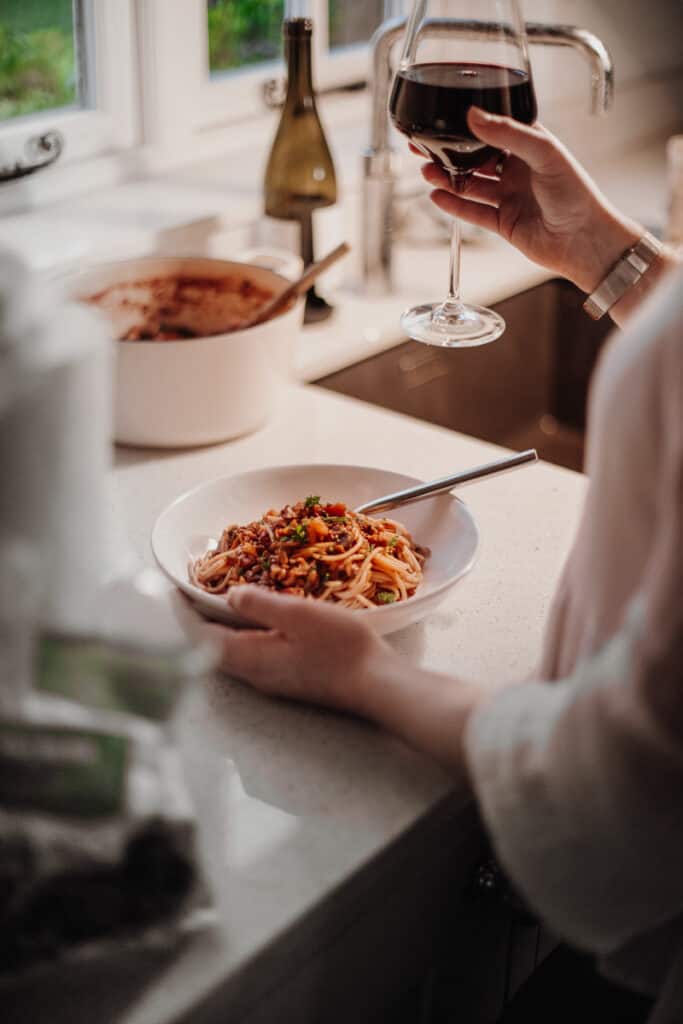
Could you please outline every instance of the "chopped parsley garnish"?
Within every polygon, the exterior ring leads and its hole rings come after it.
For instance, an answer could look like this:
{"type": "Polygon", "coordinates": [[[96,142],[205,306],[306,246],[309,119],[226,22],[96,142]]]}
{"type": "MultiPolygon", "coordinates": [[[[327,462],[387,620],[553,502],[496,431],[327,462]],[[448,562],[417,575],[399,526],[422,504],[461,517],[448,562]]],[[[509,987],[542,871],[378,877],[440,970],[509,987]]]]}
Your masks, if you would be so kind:
{"type": "Polygon", "coordinates": [[[263,556],[260,561],[261,566],[264,571],[269,570],[271,564],[271,560],[268,556],[263,556]]]}
{"type": "Polygon", "coordinates": [[[312,508],[320,504],[320,495],[313,495],[306,498],[304,504],[306,508],[312,508]]]}
{"type": "Polygon", "coordinates": [[[308,532],[303,523],[298,523],[293,529],[292,533],[289,535],[289,539],[294,540],[302,544],[308,542],[308,532]]]}
{"type": "Polygon", "coordinates": [[[388,543],[388,547],[391,548],[395,548],[398,543],[399,539],[398,535],[394,535],[390,540],[388,543]]]}
{"type": "Polygon", "coordinates": [[[346,523],[348,519],[344,516],[325,516],[326,522],[339,523],[346,523]]]}
{"type": "Polygon", "coordinates": [[[396,602],[396,596],[393,592],[387,591],[379,591],[377,594],[377,599],[379,603],[384,604],[388,604],[396,602]]]}

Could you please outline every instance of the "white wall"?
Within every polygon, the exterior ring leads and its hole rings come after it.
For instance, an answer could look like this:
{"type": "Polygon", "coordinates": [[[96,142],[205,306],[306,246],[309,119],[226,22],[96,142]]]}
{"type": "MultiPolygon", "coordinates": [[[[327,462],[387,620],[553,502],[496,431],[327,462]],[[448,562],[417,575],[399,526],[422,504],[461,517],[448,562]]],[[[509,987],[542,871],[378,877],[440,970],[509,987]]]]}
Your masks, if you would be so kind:
{"type": "Polygon", "coordinates": [[[604,154],[617,147],[683,130],[683,0],[522,0],[526,21],[575,24],[595,32],[609,48],[615,64],[616,92],[615,105],[608,118],[599,120],[588,116],[589,74],[584,60],[575,52],[565,49],[532,47],[531,51],[541,119],[565,138],[585,159],[590,155],[604,154]]]}
{"type": "Polygon", "coordinates": [[[622,84],[641,77],[645,74],[658,74],[664,71],[683,67],[683,3],[679,0],[521,0],[526,20],[576,24],[593,31],[602,38],[612,52],[618,70],[619,80],[622,84]]]}

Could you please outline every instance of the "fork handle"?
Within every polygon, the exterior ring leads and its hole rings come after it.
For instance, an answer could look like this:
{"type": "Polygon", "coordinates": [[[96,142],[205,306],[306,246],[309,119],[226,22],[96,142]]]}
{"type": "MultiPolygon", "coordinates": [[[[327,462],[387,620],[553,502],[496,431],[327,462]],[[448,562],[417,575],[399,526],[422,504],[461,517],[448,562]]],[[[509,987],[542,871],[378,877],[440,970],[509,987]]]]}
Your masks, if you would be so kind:
{"type": "Polygon", "coordinates": [[[534,448],[452,475],[414,486],[373,500],[357,507],[355,512],[367,514],[383,512],[404,505],[414,503],[435,495],[448,492],[456,487],[504,472],[537,461],[539,456],[534,448]]]}

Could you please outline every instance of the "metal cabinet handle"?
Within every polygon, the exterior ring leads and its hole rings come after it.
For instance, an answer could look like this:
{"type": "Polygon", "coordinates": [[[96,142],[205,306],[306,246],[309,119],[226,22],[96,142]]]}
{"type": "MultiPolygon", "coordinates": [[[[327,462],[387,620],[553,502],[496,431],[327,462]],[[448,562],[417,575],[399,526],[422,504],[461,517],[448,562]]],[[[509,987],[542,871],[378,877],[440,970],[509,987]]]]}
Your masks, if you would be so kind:
{"type": "Polygon", "coordinates": [[[25,145],[25,159],[14,164],[0,166],[0,183],[10,182],[29,175],[50,165],[58,159],[64,149],[64,137],[57,131],[51,130],[39,136],[30,136],[25,145]]]}

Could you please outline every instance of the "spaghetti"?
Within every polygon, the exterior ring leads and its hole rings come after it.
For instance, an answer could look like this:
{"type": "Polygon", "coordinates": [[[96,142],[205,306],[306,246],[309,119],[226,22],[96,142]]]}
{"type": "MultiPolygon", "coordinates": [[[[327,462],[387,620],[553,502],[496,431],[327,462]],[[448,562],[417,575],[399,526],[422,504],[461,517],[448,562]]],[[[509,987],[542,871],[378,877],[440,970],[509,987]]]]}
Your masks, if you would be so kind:
{"type": "Polygon", "coordinates": [[[342,503],[322,503],[317,495],[278,511],[270,510],[259,520],[244,526],[233,525],[225,529],[217,546],[189,566],[189,581],[210,594],[224,594],[234,585],[252,583],[289,594],[335,602],[350,608],[370,608],[405,600],[414,594],[422,579],[422,569],[429,551],[415,544],[404,526],[390,519],[377,519],[353,512],[342,503]]]}

